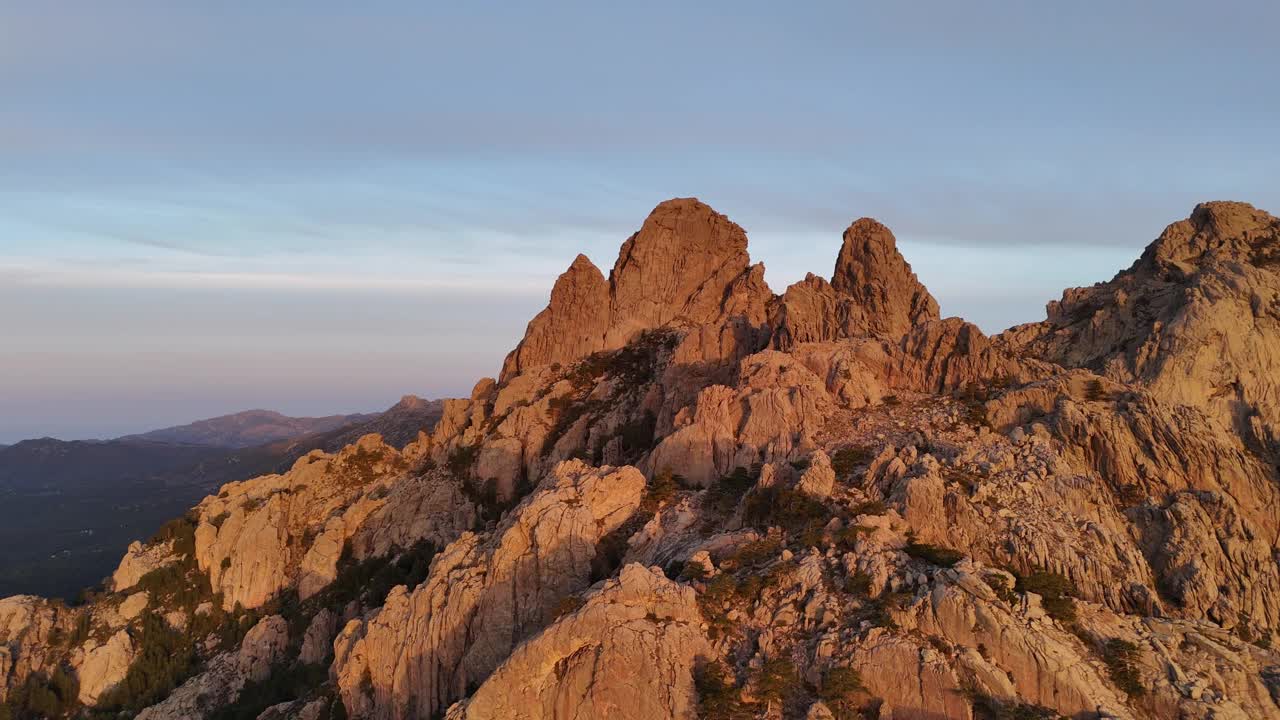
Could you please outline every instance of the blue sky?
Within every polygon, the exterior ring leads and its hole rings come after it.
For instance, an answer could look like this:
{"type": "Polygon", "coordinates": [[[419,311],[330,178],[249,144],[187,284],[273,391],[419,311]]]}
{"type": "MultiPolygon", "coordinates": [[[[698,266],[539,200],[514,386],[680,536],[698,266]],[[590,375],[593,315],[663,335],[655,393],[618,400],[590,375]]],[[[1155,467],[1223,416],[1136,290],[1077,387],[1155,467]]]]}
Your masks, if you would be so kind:
{"type": "Polygon", "coordinates": [[[410,392],[431,396],[464,394],[479,375],[493,374],[562,269],[582,250],[605,269],[651,207],[667,197],[697,195],[744,226],[776,292],[808,271],[829,275],[843,227],[861,215],[877,217],[895,230],[905,253],[948,313],[965,316],[990,331],[1043,317],[1043,304],[1069,286],[1107,279],[1201,199],[1240,199],[1273,211],[1280,209],[1280,99],[1274,91],[1279,11],[1273,3],[803,3],[534,3],[126,2],[0,3],[0,342],[0,443],[31,436],[106,437],[259,405],[299,415],[377,409],[410,392]]]}

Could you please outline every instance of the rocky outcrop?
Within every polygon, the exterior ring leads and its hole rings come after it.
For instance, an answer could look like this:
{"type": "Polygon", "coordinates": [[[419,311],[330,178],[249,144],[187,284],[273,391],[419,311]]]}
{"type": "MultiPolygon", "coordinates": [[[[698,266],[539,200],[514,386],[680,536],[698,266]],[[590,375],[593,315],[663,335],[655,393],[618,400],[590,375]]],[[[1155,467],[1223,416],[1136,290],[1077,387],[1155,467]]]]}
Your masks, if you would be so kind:
{"type": "Polygon", "coordinates": [[[94,704],[158,638],[139,631],[148,623],[200,634],[190,666],[160,681],[183,684],[143,717],[205,717],[220,708],[271,720],[478,718],[691,718],[712,706],[734,717],[913,718],[1057,717],[1167,720],[1280,717],[1280,493],[1270,435],[1274,273],[1280,253],[1275,220],[1244,205],[1212,203],[1167,230],[1132,268],[1106,284],[1067,293],[1045,322],[989,338],[960,318],[943,319],[882,226],[864,218],[848,229],[831,283],[811,275],[776,298],[748,258],[743,230],[694,200],[664,202],[626,244],[608,280],[582,256],[562,278],[498,379],[480,379],[467,399],[447,401],[436,429],[397,450],[373,435],[333,453],[312,452],[287,472],[227,486],[148,544],[131,547],[108,591],[80,609],[24,597],[0,601],[0,692],[45,699],[43,682],[78,683],[81,702],[94,704]],[[269,699],[243,689],[274,668],[308,684],[269,699]],[[249,624],[238,605],[267,615],[235,651],[224,646],[249,624]],[[308,674],[328,663],[327,680],[308,674]]]}
{"type": "Polygon", "coordinates": [[[207,717],[217,709],[235,701],[248,683],[265,681],[270,675],[273,664],[284,658],[288,643],[288,624],[281,616],[270,616],[258,622],[247,633],[239,650],[219,655],[210,662],[209,667],[177,688],[162,702],[145,709],[137,716],[138,720],[193,720],[207,717]]]}
{"type": "Polygon", "coordinates": [[[503,368],[503,378],[511,377],[526,369],[546,364],[570,362],[604,348],[610,319],[610,286],[599,269],[584,255],[580,254],[557,280],[553,288],[549,305],[530,321],[523,339],[507,358],[503,368]]]}
{"type": "Polygon", "coordinates": [[[885,335],[891,338],[901,337],[916,324],[939,319],[939,305],[918,279],[898,250],[892,232],[882,224],[870,218],[863,218],[854,222],[844,233],[842,246],[835,265],[831,286],[837,292],[851,297],[864,316],[867,329],[872,333],[885,335]]]}
{"type": "Polygon", "coordinates": [[[177,561],[177,557],[172,552],[172,543],[166,542],[145,545],[138,541],[131,543],[111,578],[111,587],[117,591],[123,591],[133,587],[146,574],[177,561]]]}
{"type": "Polygon", "coordinates": [[[346,706],[361,717],[396,719],[429,717],[463,696],[469,687],[485,680],[517,644],[550,623],[559,603],[589,586],[598,543],[628,520],[639,506],[645,478],[634,468],[592,468],[576,460],[560,464],[487,538],[468,533],[445,549],[433,562],[429,578],[413,591],[403,587],[393,590],[382,609],[370,619],[350,622],[335,643],[334,672],[346,706]]]}
{"type": "Polygon", "coordinates": [[[32,596],[15,596],[0,599],[0,701],[4,700],[12,689],[22,684],[35,673],[46,673],[53,668],[55,660],[48,657],[45,651],[51,644],[50,640],[60,626],[59,610],[46,600],[32,596]]]}
{"type": "MultiPolygon", "coordinates": [[[[594,265],[581,254],[557,281],[548,307],[530,322],[524,338],[506,359],[500,381],[504,384],[518,374],[539,366],[575,361],[595,351],[617,349],[628,344],[646,330],[667,327],[687,328],[700,332],[705,326],[728,327],[727,333],[755,337],[751,329],[764,324],[765,305],[773,295],[763,281],[763,267],[751,267],[744,230],[697,199],[682,198],[659,203],[638,231],[624,242],[607,283],[594,265]]],[[[720,341],[701,337],[696,344],[703,361],[721,357],[720,341]]],[[[716,329],[716,337],[727,330],[716,329]]]]}
{"type": "Polygon", "coordinates": [[[1273,381],[1280,369],[1280,278],[1280,220],[1243,203],[1212,202],[1197,206],[1188,219],[1170,225],[1133,266],[1107,283],[1065,291],[1060,301],[1049,303],[1047,321],[1010,329],[1003,338],[1022,351],[1070,367],[1087,368],[1116,381],[1140,384],[1162,399],[1202,408],[1255,447],[1272,450],[1280,433],[1280,386],[1273,381]]]}
{"type": "Polygon", "coordinates": [[[814,447],[814,437],[823,426],[833,406],[822,380],[788,354],[766,351],[743,359],[739,367],[738,388],[714,385],[702,390],[693,409],[684,410],[675,418],[676,429],[656,446],[644,466],[652,473],[666,469],[677,472],[694,484],[705,485],[739,467],[749,468],[758,463],[800,458],[814,447]]]}
{"type": "Polygon", "coordinates": [[[442,547],[474,523],[474,509],[448,474],[412,472],[425,448],[411,444],[402,452],[383,443],[378,435],[368,435],[333,455],[316,450],[299,459],[288,473],[228,484],[216,495],[205,499],[198,508],[195,555],[200,570],[207,573],[214,591],[222,594],[224,609],[258,607],[286,589],[296,587],[304,600],[336,577],[340,558],[349,545],[354,560],[388,554],[393,548],[406,548],[423,539],[442,547]]]}
{"type": "Polygon", "coordinates": [[[773,346],[786,351],[805,343],[826,342],[879,335],[894,342],[916,327],[939,319],[939,307],[929,292],[919,281],[896,247],[896,240],[887,228],[871,218],[861,218],[846,230],[831,282],[811,274],[791,286],[770,304],[769,315],[773,346]]]}
{"type": "Polygon", "coordinates": [[[122,629],[114,634],[104,643],[88,650],[78,668],[79,692],[78,699],[83,703],[90,706],[96,704],[99,698],[123,679],[134,659],[136,650],[132,639],[126,630],[122,629]]]}
{"type": "Polygon", "coordinates": [[[567,615],[520,646],[468,699],[451,707],[447,720],[478,720],[494,718],[517,720],[571,720],[576,718],[603,717],[631,720],[687,719],[695,717],[697,697],[693,687],[693,666],[712,651],[700,628],[703,622],[693,589],[668,580],[660,571],[629,564],[613,579],[588,593],[581,608],[567,615]]]}

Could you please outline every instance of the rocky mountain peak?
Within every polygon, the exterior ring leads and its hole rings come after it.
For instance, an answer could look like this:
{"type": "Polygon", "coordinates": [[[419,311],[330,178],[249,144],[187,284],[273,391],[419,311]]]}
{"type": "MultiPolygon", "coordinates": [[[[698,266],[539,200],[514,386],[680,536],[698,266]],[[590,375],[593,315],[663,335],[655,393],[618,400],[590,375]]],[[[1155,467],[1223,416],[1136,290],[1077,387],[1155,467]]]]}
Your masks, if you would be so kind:
{"type": "Polygon", "coordinates": [[[591,260],[580,254],[555,284],[548,307],[531,321],[523,339],[504,364],[501,380],[505,381],[529,368],[572,361],[598,351],[622,347],[644,330],[668,326],[689,327],[712,324],[730,307],[760,306],[772,295],[763,283],[763,268],[751,269],[746,233],[741,227],[696,198],[677,198],[660,203],[646,219],[639,230],[624,242],[607,281],[591,260]],[[758,303],[739,296],[735,288],[760,296],[758,303]]]}
{"type": "Polygon", "coordinates": [[[624,243],[610,277],[613,321],[606,345],[623,344],[639,330],[681,322],[688,324],[707,324],[719,316],[726,288],[750,266],[745,230],[698,199],[682,198],[662,202],[651,212],[639,231],[624,243]]]}
{"type": "Polygon", "coordinates": [[[1160,270],[1177,269],[1188,274],[1210,254],[1230,259],[1253,261],[1269,259],[1280,247],[1280,220],[1245,202],[1213,201],[1198,204],[1187,219],[1171,224],[1144,252],[1138,266],[1160,270]]]}
{"type": "Polygon", "coordinates": [[[1046,320],[990,339],[960,318],[937,319],[937,307],[881,224],[864,218],[847,230],[832,283],[812,274],[775,297],[748,258],[742,230],[695,199],[664,202],[625,244],[609,279],[581,255],[561,277],[498,381],[481,379],[469,397],[446,401],[430,437],[412,419],[413,443],[364,434],[335,452],[310,451],[285,472],[225,485],[146,543],[134,543],[106,589],[78,608],[25,596],[0,600],[0,714],[64,719],[99,712],[151,720],[371,718],[691,720],[696,717],[918,718],[1055,717],[1164,720],[1280,717],[1280,513],[1280,387],[1280,278],[1256,253],[1273,245],[1273,221],[1245,206],[1211,203],[1168,230],[1150,253],[1164,258],[1160,273],[1139,268],[1065,295],[1046,320]]]}
{"type": "Polygon", "coordinates": [[[838,292],[853,297],[863,309],[871,331],[897,337],[904,335],[914,325],[939,318],[938,303],[919,280],[897,248],[894,234],[885,226],[872,218],[861,218],[850,225],[843,235],[843,243],[837,259],[831,285],[838,292]]]}

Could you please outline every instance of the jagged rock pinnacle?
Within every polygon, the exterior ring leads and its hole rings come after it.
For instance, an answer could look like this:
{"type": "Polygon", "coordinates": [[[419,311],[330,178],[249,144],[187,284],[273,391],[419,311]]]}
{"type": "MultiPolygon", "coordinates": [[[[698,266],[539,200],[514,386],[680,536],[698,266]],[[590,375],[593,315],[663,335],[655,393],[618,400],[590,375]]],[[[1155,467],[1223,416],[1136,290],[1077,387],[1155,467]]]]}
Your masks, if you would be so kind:
{"type": "Polygon", "coordinates": [[[861,218],[850,225],[844,234],[842,247],[837,259],[831,285],[838,292],[853,297],[863,309],[871,331],[901,338],[914,325],[939,318],[939,305],[916,276],[897,248],[895,237],[887,227],[872,218],[861,218]]]}

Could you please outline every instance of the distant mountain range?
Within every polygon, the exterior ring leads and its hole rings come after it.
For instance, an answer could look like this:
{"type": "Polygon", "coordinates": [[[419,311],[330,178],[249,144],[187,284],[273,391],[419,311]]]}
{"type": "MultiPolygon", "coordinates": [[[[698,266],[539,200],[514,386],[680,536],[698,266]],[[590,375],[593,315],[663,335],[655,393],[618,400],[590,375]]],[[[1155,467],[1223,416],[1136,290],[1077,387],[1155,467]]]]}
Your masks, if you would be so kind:
{"type": "Polygon", "coordinates": [[[380,414],[355,414],[320,417],[290,417],[274,411],[255,409],[186,424],[118,438],[125,441],[146,441],[230,448],[244,448],[321,433],[372,420],[380,414]]]}
{"type": "Polygon", "coordinates": [[[316,418],[296,418],[265,410],[251,410],[111,440],[67,441],[47,437],[0,446],[0,596],[27,593],[67,597],[107,576],[130,541],[148,536],[165,520],[179,514],[222,484],[288,469],[297,458],[314,449],[336,450],[369,433],[382,433],[387,443],[402,447],[422,430],[431,431],[442,413],[442,402],[407,396],[383,413],[339,415],[316,418]]]}

